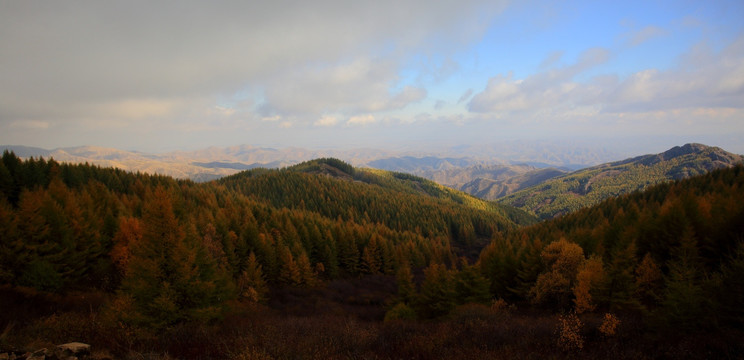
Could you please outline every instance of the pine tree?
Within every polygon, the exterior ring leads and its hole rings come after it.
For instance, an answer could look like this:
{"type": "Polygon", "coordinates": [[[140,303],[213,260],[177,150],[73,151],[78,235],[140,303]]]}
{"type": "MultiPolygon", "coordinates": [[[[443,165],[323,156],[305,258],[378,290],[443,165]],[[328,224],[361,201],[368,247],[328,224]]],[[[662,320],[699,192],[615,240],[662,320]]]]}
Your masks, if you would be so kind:
{"type": "Polygon", "coordinates": [[[396,279],[398,291],[398,295],[400,302],[408,304],[412,303],[415,297],[416,293],[416,289],[413,280],[413,276],[409,265],[405,264],[400,266],[396,274],[396,279]]]}
{"type": "Polygon", "coordinates": [[[740,240],[740,244],[736,251],[729,261],[729,262],[723,265],[715,285],[714,291],[718,319],[721,323],[728,324],[741,328],[744,324],[744,290],[744,241],[740,240]]]}
{"type": "Polygon", "coordinates": [[[186,237],[174,214],[170,197],[164,188],[158,187],[146,200],[144,209],[142,238],[131,250],[131,257],[126,275],[122,282],[120,296],[132,299],[134,313],[121,315],[123,321],[136,322],[158,329],[169,326],[181,321],[192,320],[206,321],[220,316],[224,302],[232,297],[232,292],[224,274],[219,272],[216,265],[208,255],[198,239],[186,237]]]}
{"type": "Polygon", "coordinates": [[[364,248],[362,256],[362,268],[365,273],[372,274],[376,274],[380,273],[382,263],[381,258],[381,251],[378,243],[378,239],[376,234],[374,234],[365,248],[364,248]]]}
{"type": "Polygon", "coordinates": [[[636,250],[635,241],[630,241],[626,246],[617,245],[607,269],[607,280],[604,291],[606,296],[604,300],[610,305],[610,309],[614,311],[620,310],[639,309],[641,305],[635,296],[636,292],[635,285],[635,277],[634,273],[638,263],[636,257],[636,250]]]}
{"type": "Polygon", "coordinates": [[[462,304],[475,303],[486,304],[490,302],[491,296],[489,289],[489,281],[482,275],[475,265],[469,265],[464,258],[462,261],[462,267],[454,276],[454,283],[457,303],[462,304]]]}
{"type": "Polygon", "coordinates": [[[117,268],[121,276],[126,275],[126,272],[129,267],[129,263],[132,256],[131,252],[133,247],[137,247],[143,236],[142,224],[138,218],[130,217],[121,217],[119,221],[119,229],[114,236],[113,241],[113,247],[110,253],[110,257],[117,268]]]}
{"type": "Polygon", "coordinates": [[[242,272],[237,282],[238,289],[238,293],[241,299],[248,301],[261,303],[265,301],[268,290],[265,279],[264,278],[261,264],[257,260],[255,253],[251,252],[246,263],[245,268],[242,272]]]}
{"type": "Polygon", "coordinates": [[[297,286],[303,284],[303,276],[297,263],[294,259],[294,257],[289,249],[286,245],[280,244],[278,246],[278,253],[280,268],[278,280],[283,283],[297,286]]]}
{"type": "Polygon", "coordinates": [[[574,243],[568,242],[564,237],[558,241],[552,242],[542,251],[541,255],[544,265],[548,270],[539,275],[535,284],[530,291],[531,298],[534,303],[555,306],[562,308],[568,307],[571,298],[573,285],[580,265],[583,263],[584,259],[583,249],[574,243]]]}
{"type": "Polygon", "coordinates": [[[452,273],[442,264],[435,263],[424,269],[424,280],[421,286],[417,302],[419,310],[423,317],[428,318],[439,317],[447,314],[455,307],[455,298],[456,294],[454,289],[452,273]]]}
{"type": "Polygon", "coordinates": [[[639,264],[635,271],[636,278],[635,282],[636,296],[643,305],[648,307],[659,302],[660,292],[663,281],[663,275],[660,269],[649,253],[647,253],[639,264]]]}
{"type": "Polygon", "coordinates": [[[672,328],[683,330],[693,330],[700,329],[700,325],[707,323],[706,316],[710,315],[708,311],[710,304],[702,286],[703,276],[701,268],[701,262],[697,246],[697,241],[688,227],[679,243],[672,253],[672,261],[668,264],[669,268],[665,283],[666,287],[664,291],[660,309],[657,314],[661,317],[656,319],[672,328]]]}
{"type": "Polygon", "coordinates": [[[312,287],[317,285],[317,275],[311,265],[309,258],[306,253],[303,252],[297,259],[297,268],[299,272],[301,281],[300,280],[300,284],[308,287],[312,287]]]}
{"type": "Polygon", "coordinates": [[[573,289],[575,309],[576,314],[580,314],[586,311],[593,311],[596,307],[596,293],[599,286],[606,281],[606,276],[601,257],[594,255],[585,260],[579,269],[576,278],[575,284],[573,289]]]}
{"type": "Polygon", "coordinates": [[[9,284],[13,283],[15,279],[14,268],[16,264],[14,250],[14,246],[17,242],[17,226],[14,212],[11,207],[4,198],[0,197],[0,234],[3,234],[0,237],[0,284],[9,284]]]}

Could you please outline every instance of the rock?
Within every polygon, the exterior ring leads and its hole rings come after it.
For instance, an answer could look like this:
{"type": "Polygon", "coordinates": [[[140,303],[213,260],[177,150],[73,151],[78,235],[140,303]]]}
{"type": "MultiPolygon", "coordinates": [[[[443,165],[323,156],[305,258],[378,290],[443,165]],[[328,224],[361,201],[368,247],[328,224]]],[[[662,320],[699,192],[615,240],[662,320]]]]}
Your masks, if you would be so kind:
{"type": "Polygon", "coordinates": [[[68,352],[72,355],[78,356],[85,355],[90,355],[90,345],[78,342],[73,342],[65,344],[59,345],[58,344],[58,348],[66,353],[68,352]]]}
{"type": "Polygon", "coordinates": [[[26,356],[26,360],[45,360],[46,358],[47,350],[48,349],[44,348],[36,351],[32,353],[27,357],[26,356]]]}

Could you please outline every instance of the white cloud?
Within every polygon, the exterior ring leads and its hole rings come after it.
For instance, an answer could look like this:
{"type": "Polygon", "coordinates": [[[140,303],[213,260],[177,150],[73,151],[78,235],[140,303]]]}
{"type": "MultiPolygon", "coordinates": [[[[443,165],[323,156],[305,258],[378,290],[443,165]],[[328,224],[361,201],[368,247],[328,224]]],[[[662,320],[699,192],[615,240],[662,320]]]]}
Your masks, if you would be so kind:
{"type": "Polygon", "coordinates": [[[264,96],[263,111],[270,114],[292,115],[301,117],[316,118],[325,113],[339,113],[351,116],[362,113],[379,112],[401,109],[412,103],[420,101],[426,97],[427,93],[425,89],[407,85],[397,92],[391,92],[391,88],[398,80],[398,66],[394,61],[365,58],[358,58],[349,62],[323,66],[304,66],[276,77],[267,82],[264,96]]]}
{"type": "Polygon", "coordinates": [[[269,116],[263,117],[262,116],[261,121],[266,122],[276,122],[282,119],[282,117],[277,115],[273,115],[275,116],[269,116]]]}
{"type": "Polygon", "coordinates": [[[473,89],[469,88],[461,95],[457,102],[459,104],[463,102],[468,100],[472,95],[473,93],[473,89]]]}
{"type": "Polygon", "coordinates": [[[647,26],[643,28],[630,34],[628,42],[630,46],[637,46],[654,38],[658,37],[663,36],[667,33],[664,29],[654,26],[647,26]]]}
{"type": "Polygon", "coordinates": [[[0,79],[0,122],[32,118],[53,123],[81,118],[97,118],[104,122],[112,115],[142,119],[179,119],[183,115],[202,114],[222,96],[229,96],[249,86],[265,93],[271,116],[308,111],[311,117],[339,109],[348,116],[367,111],[372,112],[401,107],[420,98],[422,89],[390,93],[390,89],[399,86],[398,71],[405,59],[420,53],[454,53],[481,36],[493,18],[504,9],[505,2],[472,0],[439,2],[383,0],[372,2],[353,2],[332,0],[256,2],[237,0],[215,3],[192,0],[165,3],[135,0],[124,2],[48,3],[41,6],[32,2],[0,2],[0,79]],[[212,98],[213,104],[205,104],[204,99],[212,98]],[[285,98],[285,93],[297,98],[285,98]]]}
{"type": "MultiPolygon", "coordinates": [[[[744,35],[718,53],[705,46],[695,47],[687,54],[680,57],[681,61],[679,68],[666,70],[648,69],[638,71],[623,79],[613,75],[595,77],[592,81],[578,82],[575,77],[584,71],[604,62],[609,58],[609,54],[601,50],[588,50],[574,65],[533,75],[521,80],[514,79],[511,74],[493,76],[483,91],[475,95],[468,104],[469,111],[501,117],[543,119],[538,121],[551,121],[573,117],[587,117],[593,114],[612,114],[645,113],[651,118],[669,118],[664,113],[673,114],[685,109],[698,113],[711,113],[710,109],[744,109],[744,35]]],[[[730,114],[729,110],[722,112],[711,112],[717,115],[730,114]]],[[[633,115],[632,119],[641,119],[633,115]]]]}
{"type": "Polygon", "coordinates": [[[48,129],[50,125],[47,121],[29,120],[18,120],[20,121],[15,121],[10,124],[10,128],[15,128],[32,129],[41,130],[48,129]]]}
{"type": "Polygon", "coordinates": [[[314,122],[314,126],[327,127],[336,125],[339,121],[338,118],[331,116],[324,116],[314,122]]]}
{"type": "Polygon", "coordinates": [[[377,122],[376,118],[372,115],[360,115],[356,116],[351,116],[347,122],[347,125],[360,125],[362,126],[371,124],[377,122]]]}

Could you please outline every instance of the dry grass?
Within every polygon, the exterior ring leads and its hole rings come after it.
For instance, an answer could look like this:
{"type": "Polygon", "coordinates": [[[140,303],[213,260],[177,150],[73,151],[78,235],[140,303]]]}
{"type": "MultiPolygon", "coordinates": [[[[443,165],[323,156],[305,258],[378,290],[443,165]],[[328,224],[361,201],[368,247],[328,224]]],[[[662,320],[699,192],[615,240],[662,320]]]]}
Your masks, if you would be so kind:
{"type": "MultiPolygon", "coordinates": [[[[687,335],[651,333],[640,318],[619,314],[613,315],[614,320],[623,321],[614,327],[614,336],[606,336],[608,321],[603,314],[583,314],[575,319],[571,333],[582,340],[582,347],[564,350],[556,333],[562,323],[557,315],[524,311],[501,302],[493,306],[467,305],[456,308],[447,318],[424,321],[401,321],[383,322],[381,305],[373,300],[368,309],[359,306],[358,296],[353,307],[346,307],[336,304],[317,305],[313,310],[323,310],[313,314],[307,311],[300,314],[253,304],[235,304],[231,316],[215,324],[184,324],[156,334],[144,329],[127,327],[110,321],[89,306],[68,306],[52,314],[35,313],[10,325],[7,321],[0,336],[0,350],[31,350],[71,341],[91,343],[94,359],[386,359],[494,359],[611,358],[615,359],[672,358],[737,358],[744,352],[743,333],[739,330],[687,335]],[[379,320],[371,315],[380,313],[379,320]]],[[[342,298],[348,295],[341,290],[327,289],[342,298]]],[[[311,302],[315,305],[323,297],[316,293],[311,302]]]]}

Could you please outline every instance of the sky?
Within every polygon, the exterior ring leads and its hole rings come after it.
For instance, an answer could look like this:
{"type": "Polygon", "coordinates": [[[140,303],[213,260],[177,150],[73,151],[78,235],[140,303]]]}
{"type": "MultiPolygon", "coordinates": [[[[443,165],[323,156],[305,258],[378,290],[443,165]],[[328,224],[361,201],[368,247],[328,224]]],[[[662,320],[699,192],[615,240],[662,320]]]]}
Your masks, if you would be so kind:
{"type": "Polygon", "coordinates": [[[744,154],[744,20],[743,1],[471,1],[467,0],[287,1],[68,1],[0,0],[0,144],[34,146],[48,149],[85,145],[154,152],[245,144],[258,146],[323,148],[447,146],[538,139],[570,143],[591,138],[606,144],[701,142],[744,154]]]}

